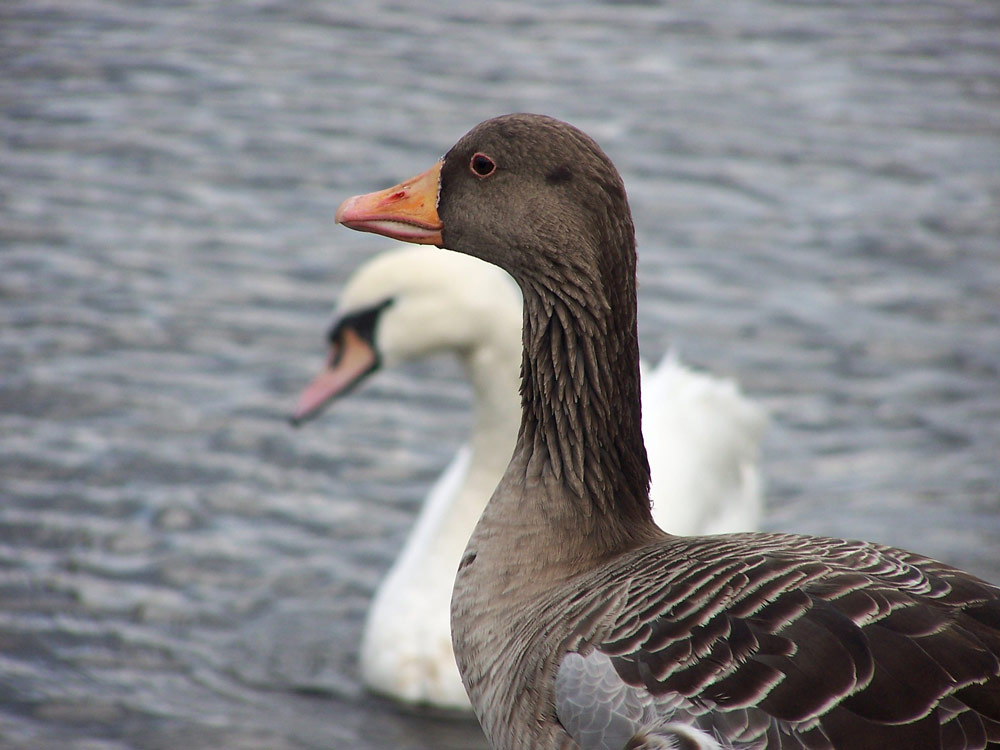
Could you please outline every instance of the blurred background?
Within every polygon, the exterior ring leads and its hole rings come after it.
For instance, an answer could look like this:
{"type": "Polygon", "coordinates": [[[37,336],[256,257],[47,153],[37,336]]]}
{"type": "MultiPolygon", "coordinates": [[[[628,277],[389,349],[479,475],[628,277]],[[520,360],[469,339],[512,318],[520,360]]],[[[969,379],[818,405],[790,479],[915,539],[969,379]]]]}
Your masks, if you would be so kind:
{"type": "Polygon", "coordinates": [[[0,7],[0,748],[136,749],[481,748],[477,726],[398,708],[364,693],[357,676],[356,645],[370,595],[400,548],[427,488],[464,438],[470,394],[455,363],[445,358],[382,374],[316,422],[294,431],[286,422],[298,392],[323,363],[329,314],[347,274],[387,242],[334,226],[333,211],[347,195],[383,188],[425,169],[477,121],[509,111],[543,112],[571,121],[595,137],[618,165],[629,190],[640,246],[640,338],[651,361],[673,345],[687,362],[734,378],[773,415],[764,450],[769,528],[863,538],[904,545],[1000,581],[1000,4],[976,0],[800,2],[754,0],[461,2],[4,0],[0,7]]]}

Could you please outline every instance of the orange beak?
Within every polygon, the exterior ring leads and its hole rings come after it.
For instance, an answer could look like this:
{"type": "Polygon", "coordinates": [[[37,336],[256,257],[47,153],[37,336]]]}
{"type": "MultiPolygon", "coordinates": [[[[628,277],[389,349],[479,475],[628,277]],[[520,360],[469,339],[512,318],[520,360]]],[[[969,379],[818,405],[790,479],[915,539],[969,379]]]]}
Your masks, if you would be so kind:
{"type": "Polygon", "coordinates": [[[441,245],[443,225],[437,213],[437,203],[441,165],[440,160],[432,168],[421,174],[386,190],[350,197],[342,203],[336,213],[336,221],[352,229],[379,234],[395,239],[420,244],[441,245]]]}
{"type": "Polygon", "coordinates": [[[368,342],[350,327],[343,327],[336,341],[331,343],[326,367],[302,392],[290,421],[295,427],[315,416],[332,400],[346,393],[377,369],[379,364],[378,354],[368,342]]]}

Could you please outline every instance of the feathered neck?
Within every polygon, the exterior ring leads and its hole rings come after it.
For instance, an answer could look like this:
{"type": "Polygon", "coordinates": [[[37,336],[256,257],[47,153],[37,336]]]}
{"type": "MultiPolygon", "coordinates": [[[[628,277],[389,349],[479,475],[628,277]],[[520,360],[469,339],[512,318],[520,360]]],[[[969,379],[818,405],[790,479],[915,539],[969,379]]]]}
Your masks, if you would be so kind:
{"type": "Polygon", "coordinates": [[[615,238],[621,246],[610,252],[605,248],[577,248],[557,256],[569,262],[545,264],[544,271],[520,280],[524,298],[522,381],[522,419],[515,455],[528,480],[540,480],[549,495],[562,495],[555,499],[601,550],[610,553],[648,536],[651,519],[648,494],[649,468],[641,430],[640,378],[636,320],[634,235],[630,221],[615,238]]]}

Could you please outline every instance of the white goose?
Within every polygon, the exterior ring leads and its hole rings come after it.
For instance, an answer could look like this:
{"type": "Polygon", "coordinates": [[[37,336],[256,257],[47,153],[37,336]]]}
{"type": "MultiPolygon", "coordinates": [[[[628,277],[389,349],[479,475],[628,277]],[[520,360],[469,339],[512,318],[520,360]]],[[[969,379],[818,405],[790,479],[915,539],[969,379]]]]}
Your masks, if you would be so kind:
{"type": "MultiPolygon", "coordinates": [[[[475,418],[470,440],[462,447],[430,491],[407,544],[377,592],[368,615],[361,644],[360,663],[363,680],[370,689],[404,702],[423,703],[454,709],[470,708],[456,665],[451,644],[449,604],[456,569],[475,524],[510,460],[520,420],[518,385],[521,351],[522,299],[515,282],[501,269],[469,256],[404,245],[375,257],[355,272],[342,293],[331,335],[330,365],[303,393],[294,419],[305,420],[375,370],[441,352],[455,352],[474,386],[475,418]]],[[[654,517],[662,527],[679,534],[719,533],[755,529],[761,513],[761,480],[757,465],[760,438],[766,420],[762,409],[742,396],[735,383],[688,370],[669,353],[656,368],[643,374],[643,428],[652,463],[654,517]]]]}

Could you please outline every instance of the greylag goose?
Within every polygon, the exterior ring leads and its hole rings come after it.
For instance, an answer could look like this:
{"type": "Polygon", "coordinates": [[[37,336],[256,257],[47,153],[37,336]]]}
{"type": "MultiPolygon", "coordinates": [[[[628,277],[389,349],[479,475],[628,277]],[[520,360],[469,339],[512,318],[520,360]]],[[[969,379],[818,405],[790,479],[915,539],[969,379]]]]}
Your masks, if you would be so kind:
{"type": "MultiPolygon", "coordinates": [[[[403,702],[428,704],[449,709],[471,710],[453,655],[450,627],[450,598],[458,563],[480,514],[507,466],[515,444],[520,415],[517,392],[521,354],[521,294],[512,279],[498,267],[472,257],[421,246],[403,245],[376,256],[354,272],[344,287],[329,335],[330,347],[327,367],[303,392],[293,419],[297,422],[313,417],[328,403],[377,370],[445,351],[457,355],[474,387],[475,416],[472,433],[430,491],[403,550],[377,591],[365,621],[360,650],[360,673],[368,689],[403,702]]],[[[735,383],[688,369],[670,352],[656,368],[642,370],[643,432],[650,457],[653,518],[661,527],[680,535],[757,529],[762,504],[757,460],[764,417],[762,408],[743,397],[735,383]]]]}
{"type": "Polygon", "coordinates": [[[494,748],[762,748],[951,750],[1000,747],[1000,589],[961,570],[905,550],[868,542],[774,533],[681,537],[662,532],[652,520],[648,498],[649,471],[640,427],[639,370],[636,332],[634,231],[623,182],[605,153],[581,131],[548,117],[521,114],[490,119],[469,131],[431,170],[387,190],[347,199],[337,210],[337,220],[351,228],[467,253],[500,265],[516,279],[523,292],[522,420],[513,456],[463,554],[452,598],[452,629],[459,670],[485,734],[494,748]]]}

